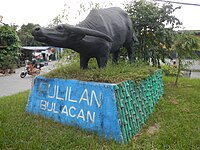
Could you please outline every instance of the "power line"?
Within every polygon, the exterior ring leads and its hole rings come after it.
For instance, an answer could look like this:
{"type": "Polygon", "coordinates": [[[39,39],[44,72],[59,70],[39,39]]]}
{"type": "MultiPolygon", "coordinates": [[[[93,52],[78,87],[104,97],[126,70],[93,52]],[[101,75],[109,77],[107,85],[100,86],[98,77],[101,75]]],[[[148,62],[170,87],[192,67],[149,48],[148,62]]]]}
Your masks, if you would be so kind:
{"type": "Polygon", "coordinates": [[[174,1],[160,0],[156,0],[154,1],[166,2],[178,4],[186,5],[199,6],[200,6],[200,4],[188,3],[180,2],[174,1]]]}

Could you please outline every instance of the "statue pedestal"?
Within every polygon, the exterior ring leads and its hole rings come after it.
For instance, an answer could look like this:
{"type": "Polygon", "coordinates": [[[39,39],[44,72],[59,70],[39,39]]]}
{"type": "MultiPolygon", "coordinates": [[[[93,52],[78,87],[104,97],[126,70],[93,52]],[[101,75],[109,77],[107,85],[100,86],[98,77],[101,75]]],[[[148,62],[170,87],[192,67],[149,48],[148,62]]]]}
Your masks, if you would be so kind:
{"type": "Polygon", "coordinates": [[[140,131],[140,129],[152,112],[156,104],[163,93],[162,71],[158,70],[146,79],[138,83],[131,80],[115,84],[92,82],[85,82],[77,80],[68,80],[53,78],[51,79],[38,76],[34,79],[34,84],[32,88],[26,108],[26,111],[30,113],[43,116],[47,118],[50,118],[60,123],[68,125],[77,126],[83,129],[95,132],[99,135],[116,141],[122,143],[126,143],[135,135],[140,131]]]}

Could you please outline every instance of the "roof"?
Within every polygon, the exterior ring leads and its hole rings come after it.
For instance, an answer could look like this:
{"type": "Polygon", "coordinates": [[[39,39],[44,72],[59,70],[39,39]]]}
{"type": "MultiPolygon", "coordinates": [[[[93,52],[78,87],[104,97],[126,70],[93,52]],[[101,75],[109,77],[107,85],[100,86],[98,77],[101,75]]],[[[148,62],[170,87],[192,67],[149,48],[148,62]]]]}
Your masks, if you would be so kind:
{"type": "Polygon", "coordinates": [[[46,50],[52,47],[48,46],[24,46],[22,47],[21,48],[21,49],[28,50],[32,51],[30,50],[34,51],[37,51],[46,50]]]}

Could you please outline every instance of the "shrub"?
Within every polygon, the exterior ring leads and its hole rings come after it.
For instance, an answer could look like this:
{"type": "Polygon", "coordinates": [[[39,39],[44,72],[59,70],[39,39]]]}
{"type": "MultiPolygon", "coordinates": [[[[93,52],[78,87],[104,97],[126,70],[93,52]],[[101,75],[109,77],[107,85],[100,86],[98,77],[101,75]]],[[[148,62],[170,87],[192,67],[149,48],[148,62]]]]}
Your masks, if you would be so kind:
{"type": "Polygon", "coordinates": [[[177,72],[178,72],[177,68],[173,67],[172,65],[166,64],[167,65],[162,65],[161,68],[163,72],[166,76],[176,76],[177,72]]]}
{"type": "Polygon", "coordinates": [[[0,29],[0,47],[1,45],[0,54],[0,69],[3,70],[10,69],[14,69],[17,64],[17,61],[20,55],[20,42],[18,37],[15,31],[15,30],[8,26],[1,26],[0,29]]]}

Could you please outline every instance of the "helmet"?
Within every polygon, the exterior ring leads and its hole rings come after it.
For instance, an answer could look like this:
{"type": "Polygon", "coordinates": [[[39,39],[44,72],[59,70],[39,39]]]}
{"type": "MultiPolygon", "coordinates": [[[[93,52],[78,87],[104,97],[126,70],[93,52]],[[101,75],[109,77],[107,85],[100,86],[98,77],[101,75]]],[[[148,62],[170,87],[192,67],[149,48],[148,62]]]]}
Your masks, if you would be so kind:
{"type": "Polygon", "coordinates": [[[32,64],[36,64],[36,60],[34,59],[32,59],[32,64]]]}

